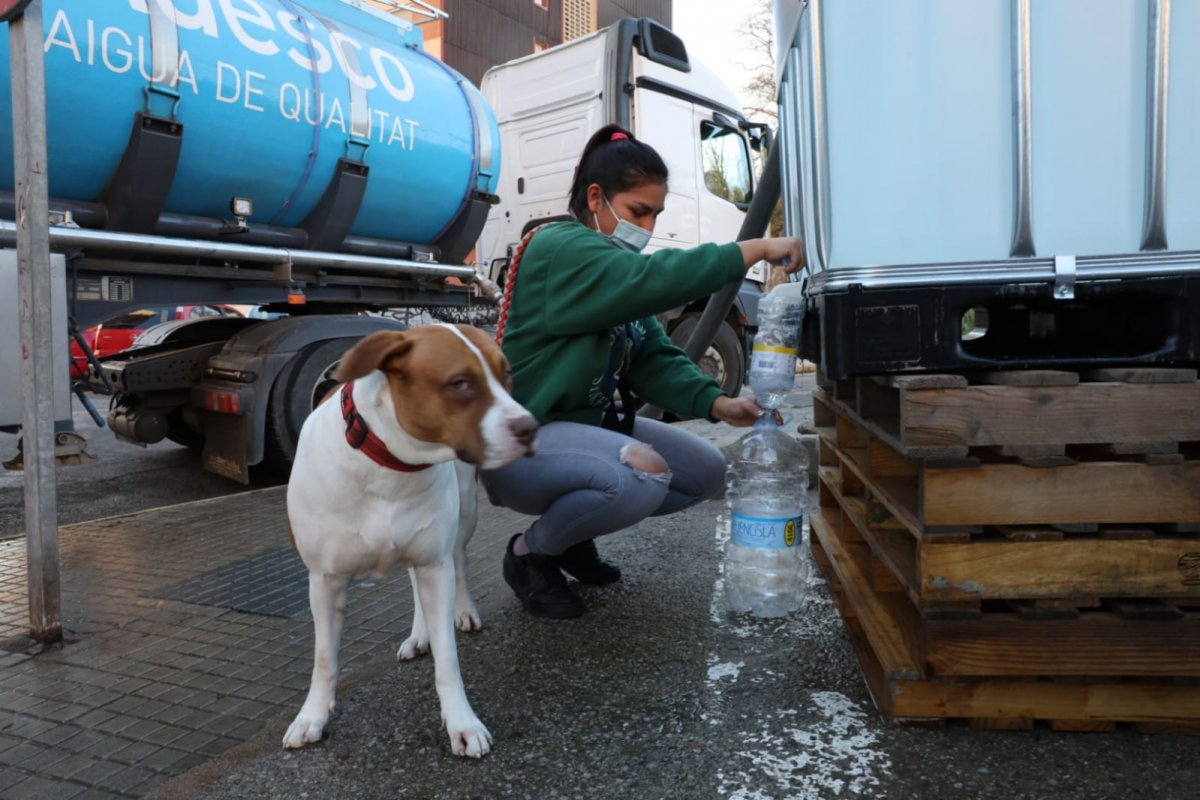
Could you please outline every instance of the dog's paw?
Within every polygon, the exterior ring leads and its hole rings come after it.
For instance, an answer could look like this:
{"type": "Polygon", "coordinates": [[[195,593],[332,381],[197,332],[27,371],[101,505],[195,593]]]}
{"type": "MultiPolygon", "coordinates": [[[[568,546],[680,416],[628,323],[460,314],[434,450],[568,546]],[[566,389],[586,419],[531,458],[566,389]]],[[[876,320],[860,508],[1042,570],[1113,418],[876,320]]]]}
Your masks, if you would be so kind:
{"type": "Polygon", "coordinates": [[[447,723],[447,731],[450,737],[452,752],[457,756],[479,758],[491,751],[492,736],[485,726],[476,718],[472,718],[463,724],[447,723]]]}
{"type": "Polygon", "coordinates": [[[283,747],[287,749],[293,749],[302,747],[307,744],[319,741],[322,737],[324,728],[328,720],[328,715],[308,715],[302,712],[295,719],[289,727],[283,738],[283,747]]]}
{"type": "Polygon", "coordinates": [[[430,649],[430,643],[427,636],[421,637],[414,635],[405,640],[397,651],[397,659],[401,661],[411,660],[419,656],[429,653],[430,649]]]}
{"type": "Polygon", "coordinates": [[[455,626],[459,632],[473,632],[481,629],[482,625],[479,613],[473,603],[457,605],[455,612],[455,626]]]}

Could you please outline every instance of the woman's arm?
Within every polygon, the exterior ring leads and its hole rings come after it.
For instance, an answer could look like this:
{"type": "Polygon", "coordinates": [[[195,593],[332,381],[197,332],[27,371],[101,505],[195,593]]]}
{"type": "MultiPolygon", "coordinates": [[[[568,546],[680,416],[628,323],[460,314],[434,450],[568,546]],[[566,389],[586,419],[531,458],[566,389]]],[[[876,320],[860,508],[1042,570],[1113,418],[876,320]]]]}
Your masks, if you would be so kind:
{"type": "Polygon", "coordinates": [[[785,272],[790,274],[798,271],[804,266],[802,241],[797,237],[771,238],[746,240],[738,243],[747,269],[759,261],[765,260],[770,263],[783,265],[785,272]]]}

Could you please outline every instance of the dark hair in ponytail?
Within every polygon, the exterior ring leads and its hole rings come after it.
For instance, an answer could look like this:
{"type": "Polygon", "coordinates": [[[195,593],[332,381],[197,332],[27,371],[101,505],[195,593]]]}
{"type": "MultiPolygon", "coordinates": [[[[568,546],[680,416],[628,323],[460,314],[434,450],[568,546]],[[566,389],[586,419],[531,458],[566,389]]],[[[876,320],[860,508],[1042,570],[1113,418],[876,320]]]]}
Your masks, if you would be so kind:
{"type": "Polygon", "coordinates": [[[668,170],[660,155],[650,146],[635,139],[629,132],[617,125],[607,125],[598,130],[587,142],[575,171],[569,198],[569,210],[580,222],[584,221],[588,213],[587,188],[597,183],[608,197],[650,183],[667,184],[668,170]]]}

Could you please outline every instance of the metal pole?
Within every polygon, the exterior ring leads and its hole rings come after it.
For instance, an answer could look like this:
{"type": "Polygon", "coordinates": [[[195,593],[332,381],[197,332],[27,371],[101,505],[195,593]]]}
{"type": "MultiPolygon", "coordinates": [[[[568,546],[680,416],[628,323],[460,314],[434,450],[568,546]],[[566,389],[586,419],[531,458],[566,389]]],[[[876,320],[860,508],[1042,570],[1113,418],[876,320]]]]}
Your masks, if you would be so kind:
{"type": "Polygon", "coordinates": [[[54,363],[52,342],[57,334],[52,325],[52,279],[49,250],[45,85],[43,46],[42,0],[33,0],[22,15],[10,23],[15,183],[21,343],[21,375],[23,406],[23,448],[29,611],[32,638],[46,644],[62,640],[60,572],[56,496],[53,377],[63,366],[54,363]]]}

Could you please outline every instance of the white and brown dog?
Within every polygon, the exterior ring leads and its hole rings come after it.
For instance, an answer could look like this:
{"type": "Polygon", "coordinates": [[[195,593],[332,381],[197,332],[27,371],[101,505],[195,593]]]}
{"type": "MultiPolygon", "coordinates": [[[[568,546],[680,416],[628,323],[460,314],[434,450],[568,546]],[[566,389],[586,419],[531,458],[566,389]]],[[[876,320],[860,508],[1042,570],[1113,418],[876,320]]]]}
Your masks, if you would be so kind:
{"type": "Polygon", "coordinates": [[[284,736],[283,747],[294,748],[319,740],[334,707],[338,668],[338,649],[350,579],[368,576],[380,577],[397,563],[409,567],[414,593],[413,630],[396,655],[405,660],[432,649],[441,713],[455,754],[478,757],[490,751],[491,735],[469,706],[461,679],[454,631],[478,629],[479,617],[465,581],[465,546],[475,524],[475,467],[497,468],[533,452],[537,424],[533,416],[510,396],[507,361],[485,332],[466,326],[434,325],[401,332],[379,332],[366,337],[344,355],[335,377],[345,385],[313,411],[302,428],[287,493],[288,516],[295,546],[309,570],[309,592],[315,632],[315,655],[311,686],[304,705],[284,736]]]}

